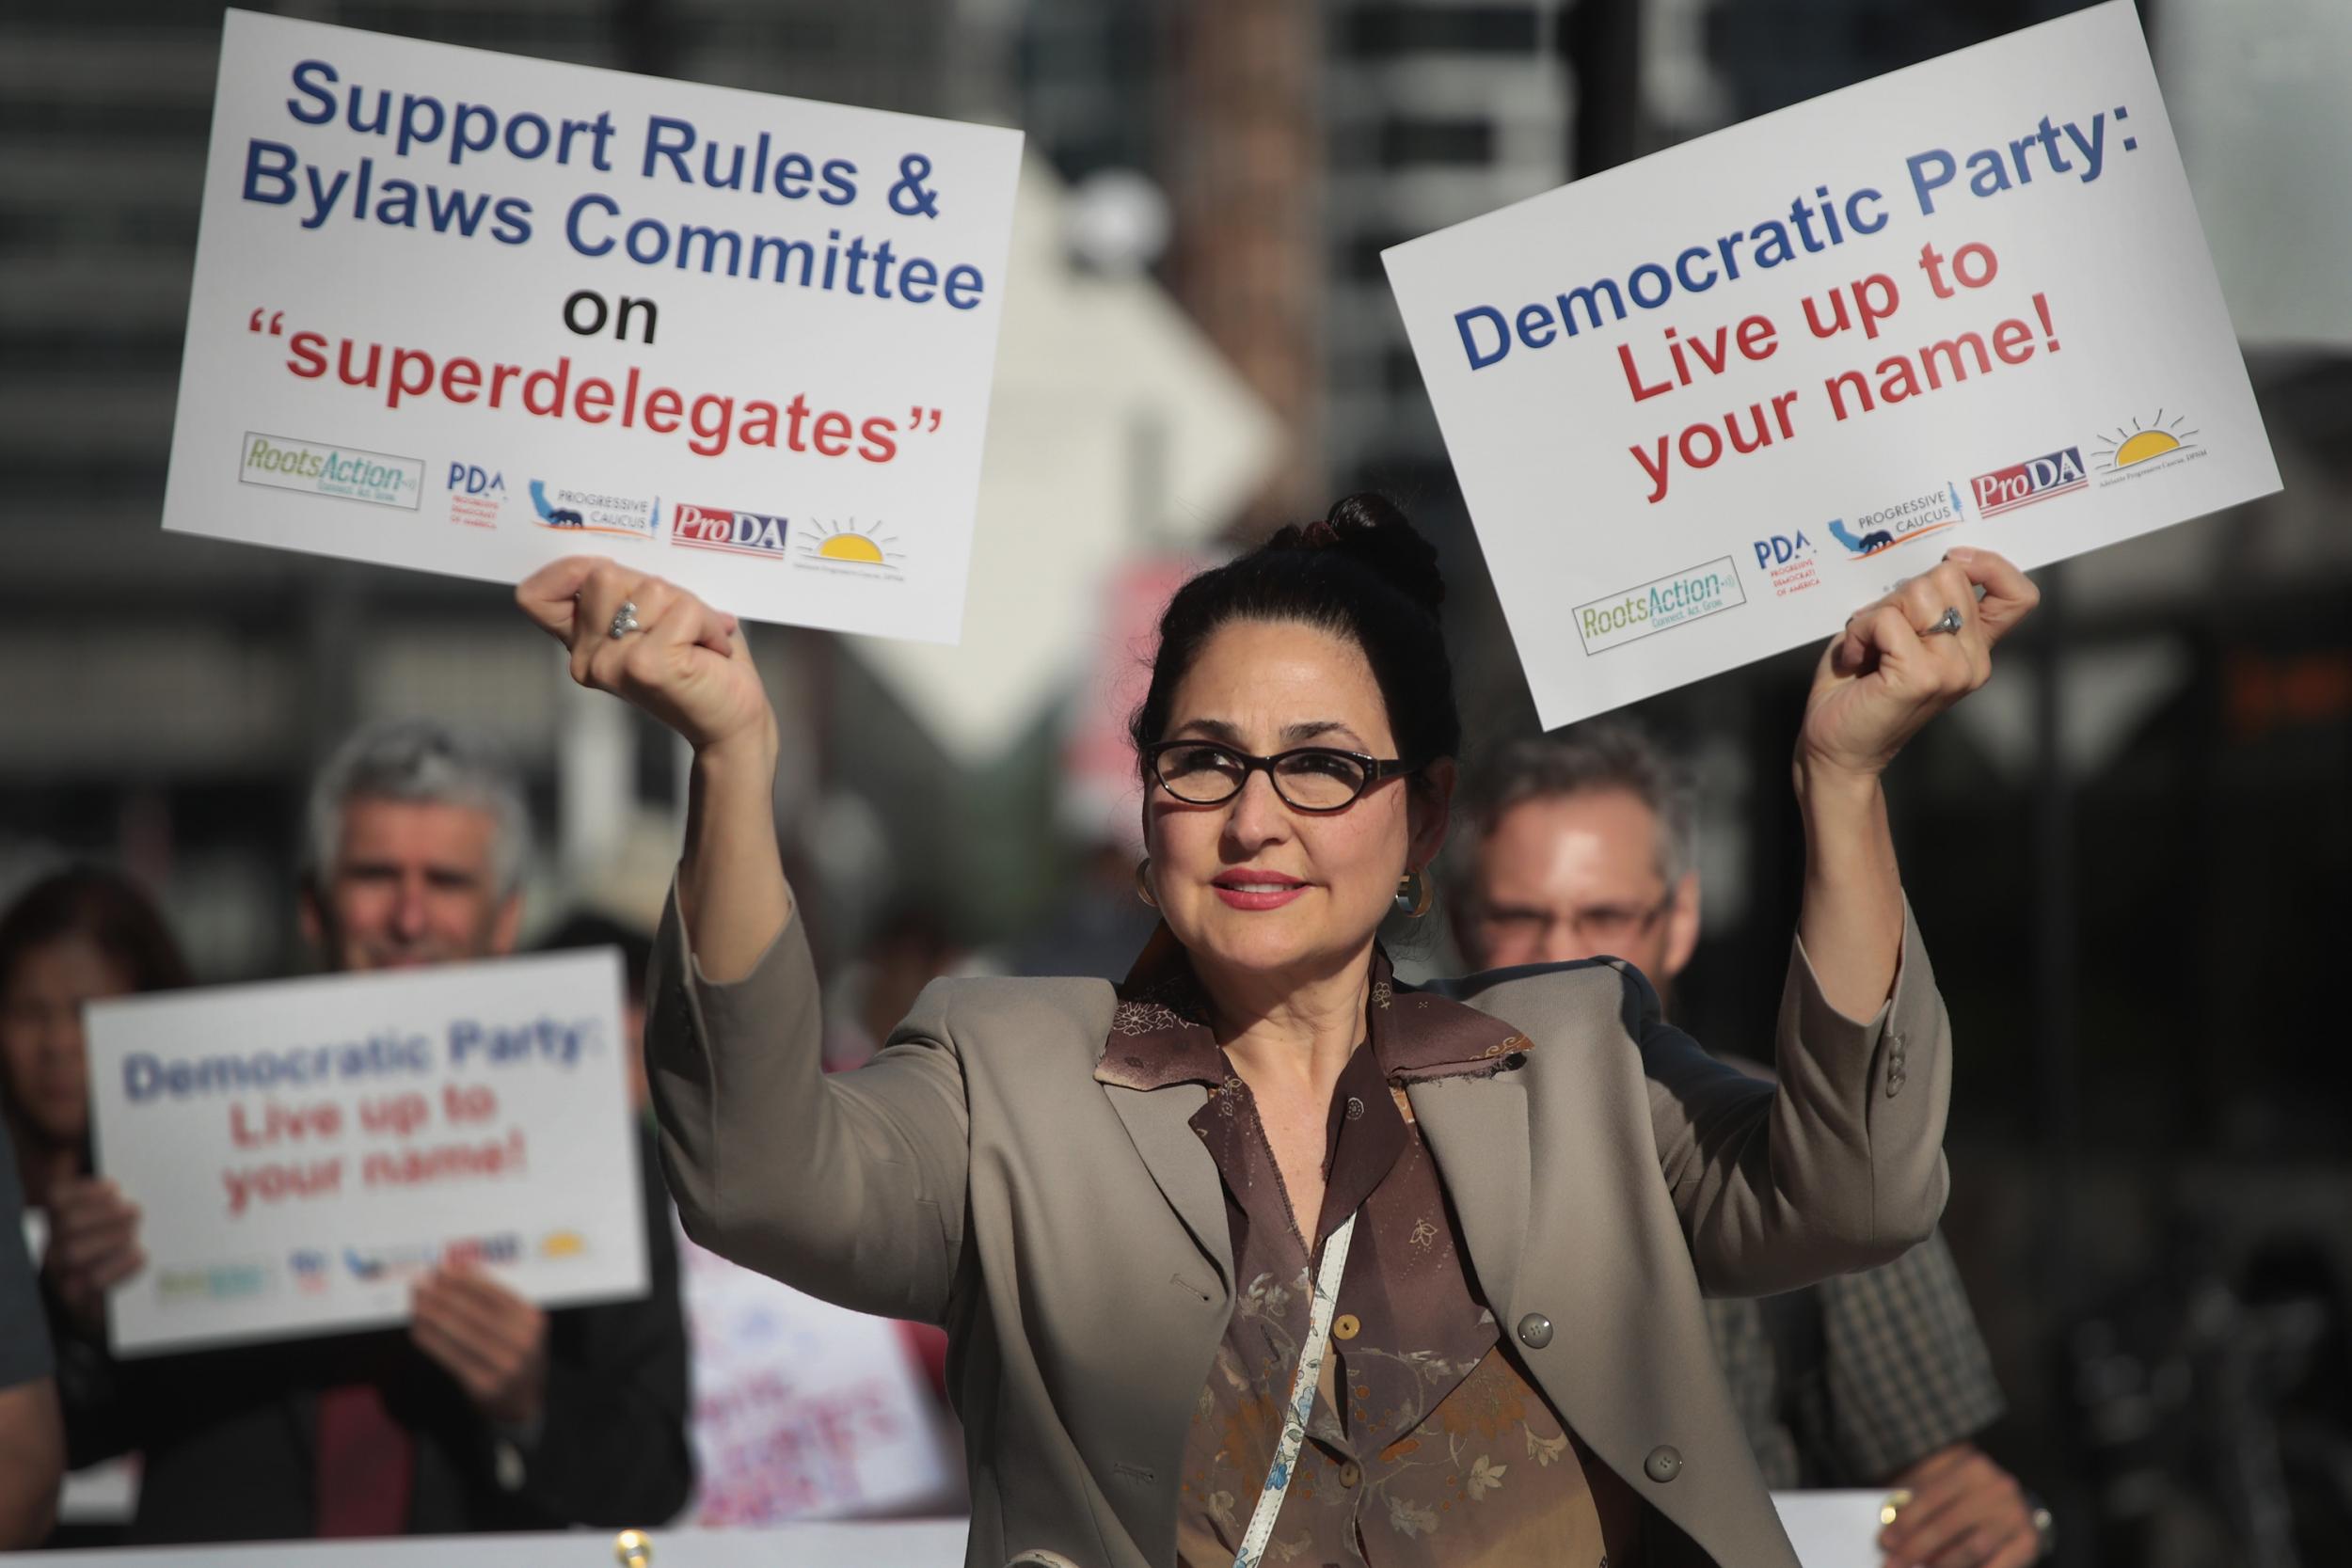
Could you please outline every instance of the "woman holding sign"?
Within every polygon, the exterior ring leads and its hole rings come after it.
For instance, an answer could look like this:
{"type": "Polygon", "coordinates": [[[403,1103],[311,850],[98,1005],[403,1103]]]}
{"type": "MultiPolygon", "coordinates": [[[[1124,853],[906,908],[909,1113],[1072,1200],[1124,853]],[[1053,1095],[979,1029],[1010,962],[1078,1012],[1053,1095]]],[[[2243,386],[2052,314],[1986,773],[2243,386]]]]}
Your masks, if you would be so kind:
{"type": "Polygon", "coordinates": [[[1376,933],[1389,912],[1425,913],[1460,750],[1434,550],[1387,503],[1361,496],[1185,585],[1167,608],[1148,696],[1135,718],[1148,847],[1136,886],[1163,921],[1128,979],[939,981],[870,1066],[822,1075],[817,982],[779,859],[771,802],[779,735],[738,624],[668,584],[605,560],[568,559],[524,582],[519,603],[569,649],[573,674],[662,719],[696,749],[686,847],[656,957],[648,1056],[667,1168],[691,1234],[741,1262],[859,1310],[946,1323],[970,1452],[973,1565],[1022,1560],[1119,1568],[1342,1561],[1396,1564],[1793,1563],[1711,1354],[1699,1294],[1776,1291],[1889,1259],[1930,1232],[1947,1190],[1940,1141],[1950,1071],[1946,1017],[1897,875],[1879,778],[1910,735],[1987,677],[1991,644],[2032,608],[2035,590],[2000,558],[1962,551],[1858,616],[1823,654],[1794,760],[1810,845],[1804,905],[1778,1026],[1779,1085],[1750,1081],[1662,1023],[1647,983],[1613,961],[1506,971],[1417,990],[1395,981],[1376,933]]]}

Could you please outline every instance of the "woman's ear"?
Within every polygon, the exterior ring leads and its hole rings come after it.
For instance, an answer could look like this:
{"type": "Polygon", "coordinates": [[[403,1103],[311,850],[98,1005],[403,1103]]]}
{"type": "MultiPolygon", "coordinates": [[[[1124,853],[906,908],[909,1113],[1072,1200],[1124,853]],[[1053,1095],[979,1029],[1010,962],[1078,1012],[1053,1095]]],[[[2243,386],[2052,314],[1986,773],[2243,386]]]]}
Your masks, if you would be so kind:
{"type": "Polygon", "coordinates": [[[1441,758],[1426,766],[1408,784],[1408,865],[1432,874],[1448,832],[1452,801],[1458,777],[1457,764],[1451,758],[1441,758]]]}

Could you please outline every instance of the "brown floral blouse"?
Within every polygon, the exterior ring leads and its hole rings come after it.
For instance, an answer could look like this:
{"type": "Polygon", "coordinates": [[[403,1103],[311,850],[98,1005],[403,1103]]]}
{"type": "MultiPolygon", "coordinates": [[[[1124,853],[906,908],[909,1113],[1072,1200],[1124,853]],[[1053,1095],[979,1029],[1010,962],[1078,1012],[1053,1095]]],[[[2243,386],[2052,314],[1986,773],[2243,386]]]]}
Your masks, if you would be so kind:
{"type": "Polygon", "coordinates": [[[1231,1568],[1275,1452],[1283,1405],[1310,1322],[1311,1273],[1328,1232],[1360,1208],[1309,1433],[1263,1560],[1269,1564],[1518,1568],[1525,1564],[1637,1568],[1644,1505],[1568,1429],[1520,1369],[1469,1273],[1458,1227],[1438,1172],[1415,1129],[1405,1086],[1438,1077],[1494,1072],[1502,1058],[1532,1046],[1507,1024],[1459,1004],[1394,985],[1386,954],[1375,954],[1369,1037],[1344,1068],[1334,1095],[1326,1155],[1327,1188],[1312,1248],[1299,1233],[1252,1096],[1216,1044],[1184,954],[1163,929],[1123,985],[1098,1078],[1142,1091],[1200,1082],[1210,1095],[1191,1122],[1221,1172],[1235,1269],[1237,1304],[1194,1415],[1182,1476],[1178,1548],[1181,1568],[1231,1568]]]}

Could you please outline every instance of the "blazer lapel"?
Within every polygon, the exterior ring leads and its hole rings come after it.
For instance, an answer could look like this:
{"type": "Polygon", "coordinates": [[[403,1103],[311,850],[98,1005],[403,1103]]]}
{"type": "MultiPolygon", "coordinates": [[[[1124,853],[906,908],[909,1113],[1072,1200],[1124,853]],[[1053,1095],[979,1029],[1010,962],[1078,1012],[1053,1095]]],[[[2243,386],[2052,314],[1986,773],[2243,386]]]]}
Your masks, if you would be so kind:
{"type": "Polygon", "coordinates": [[[1232,1289],[1233,1262],[1221,1183],[1216,1165],[1189,1121],[1207,1101],[1207,1088],[1200,1084],[1185,1082],[1148,1090],[1107,1082],[1102,1085],[1152,1178],[1184,1225],[1214,1263],[1228,1292],[1232,1289]]]}
{"type": "Polygon", "coordinates": [[[1528,1101],[1518,1071],[1501,1071],[1489,1075],[1439,1078],[1409,1085],[1405,1095],[1454,1202],[1477,1282],[1506,1334],[1510,1333],[1529,1222],[1532,1181],[1528,1101]]]}

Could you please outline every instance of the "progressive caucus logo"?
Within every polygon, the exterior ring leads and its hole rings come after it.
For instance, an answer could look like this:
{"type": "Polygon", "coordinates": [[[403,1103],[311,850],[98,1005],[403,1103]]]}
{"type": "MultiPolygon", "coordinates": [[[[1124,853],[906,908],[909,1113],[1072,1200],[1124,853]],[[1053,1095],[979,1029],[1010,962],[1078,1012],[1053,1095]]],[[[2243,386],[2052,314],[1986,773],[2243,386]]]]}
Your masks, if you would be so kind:
{"type": "Polygon", "coordinates": [[[414,511],[421,506],[424,465],[422,460],[247,431],[242,437],[240,477],[242,483],[414,511]]]}
{"type": "Polygon", "coordinates": [[[1826,525],[1826,531],[1853,560],[1866,560],[1956,524],[1964,519],[1964,508],[1956,485],[1947,481],[1936,488],[1858,513],[1851,518],[1832,518],[1826,525]]]}
{"type": "Polygon", "coordinates": [[[659,536],[660,502],[658,497],[649,500],[618,494],[576,488],[532,479],[528,487],[538,524],[547,528],[580,531],[584,532],[649,539],[659,536]]]}
{"type": "Polygon", "coordinates": [[[737,510],[723,510],[681,504],[675,509],[671,536],[674,543],[683,546],[774,560],[785,559],[789,546],[789,520],[786,517],[737,510]]]}
{"type": "Polygon", "coordinates": [[[2019,508],[2083,489],[2090,483],[2078,448],[2069,447],[1975,477],[1970,484],[1980,516],[1990,518],[2019,508]]]}

